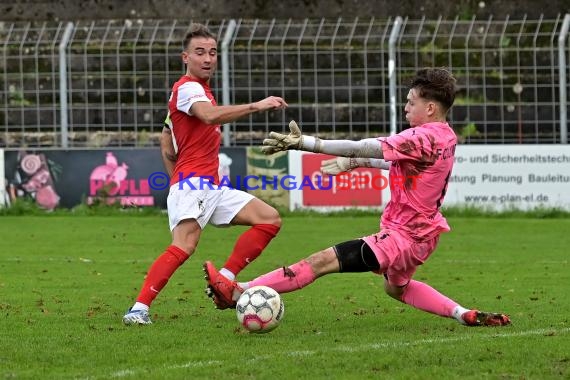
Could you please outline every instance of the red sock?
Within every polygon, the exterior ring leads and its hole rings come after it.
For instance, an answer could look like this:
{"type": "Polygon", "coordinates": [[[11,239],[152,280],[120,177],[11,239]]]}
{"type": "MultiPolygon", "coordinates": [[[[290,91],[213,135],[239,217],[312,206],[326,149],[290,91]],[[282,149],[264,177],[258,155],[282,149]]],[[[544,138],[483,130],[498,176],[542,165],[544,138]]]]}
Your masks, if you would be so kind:
{"type": "Polygon", "coordinates": [[[230,271],[235,275],[236,275],[260,255],[263,250],[276,235],[281,228],[272,224],[256,224],[241,235],[238,239],[230,256],[223,267],[230,271]]]}
{"type": "Polygon", "coordinates": [[[150,268],[136,301],[144,304],[150,306],[153,301],[169,280],[173,274],[190,256],[180,248],[170,245],[161,256],[157,258],[150,268]]]}

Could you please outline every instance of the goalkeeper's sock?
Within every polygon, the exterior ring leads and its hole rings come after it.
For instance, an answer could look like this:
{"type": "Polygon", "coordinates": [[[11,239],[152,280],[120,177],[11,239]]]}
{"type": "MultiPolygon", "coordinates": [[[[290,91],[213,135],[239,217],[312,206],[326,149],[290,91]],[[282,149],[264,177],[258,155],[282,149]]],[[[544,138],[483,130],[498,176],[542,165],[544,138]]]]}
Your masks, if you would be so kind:
{"type": "Polygon", "coordinates": [[[280,227],[272,224],[256,224],[242,234],[238,239],[231,254],[221,271],[226,270],[232,273],[235,278],[245,267],[259,256],[263,250],[276,235],[280,229],[280,227]]]}
{"type": "Polygon", "coordinates": [[[182,249],[171,244],[162,255],[157,258],[150,268],[136,301],[149,306],[167,283],[172,275],[190,256],[182,249]]]}
{"type": "Polygon", "coordinates": [[[403,294],[401,300],[405,303],[419,309],[427,312],[445,317],[452,317],[454,309],[459,305],[456,302],[443,295],[428,285],[419,281],[411,280],[403,294]]]}
{"type": "Polygon", "coordinates": [[[466,323],[464,319],[463,318],[463,314],[470,311],[470,310],[458,305],[458,306],[455,307],[452,313],[453,318],[454,318],[460,323],[465,325],[466,323]]]}
{"type": "Polygon", "coordinates": [[[244,284],[238,284],[245,290],[255,286],[261,286],[261,285],[270,287],[279,293],[285,293],[294,291],[302,288],[308,285],[314,281],[316,277],[310,264],[304,260],[303,260],[289,267],[284,267],[273,271],[244,284]]]}

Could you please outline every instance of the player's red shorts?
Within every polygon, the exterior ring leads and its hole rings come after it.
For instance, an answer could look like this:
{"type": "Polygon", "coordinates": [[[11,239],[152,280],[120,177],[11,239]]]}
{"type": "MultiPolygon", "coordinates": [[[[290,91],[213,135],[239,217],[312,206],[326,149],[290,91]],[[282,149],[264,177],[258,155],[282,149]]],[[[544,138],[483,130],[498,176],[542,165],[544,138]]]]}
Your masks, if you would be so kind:
{"type": "Polygon", "coordinates": [[[412,240],[396,230],[384,229],[378,233],[362,238],[371,248],[375,254],[380,265],[380,269],[377,273],[386,275],[389,283],[396,286],[404,286],[410,281],[418,266],[424,263],[435,249],[439,240],[439,236],[424,242],[417,242],[412,240]]]}

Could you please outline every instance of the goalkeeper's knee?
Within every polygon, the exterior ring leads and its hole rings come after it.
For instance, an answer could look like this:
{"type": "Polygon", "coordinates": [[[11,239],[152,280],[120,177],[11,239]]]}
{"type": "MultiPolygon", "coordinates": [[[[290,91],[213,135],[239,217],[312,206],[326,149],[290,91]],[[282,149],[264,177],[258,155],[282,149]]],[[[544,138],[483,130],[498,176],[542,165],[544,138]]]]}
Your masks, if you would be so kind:
{"type": "Polygon", "coordinates": [[[333,247],[339,262],[339,272],[363,272],[376,271],[380,269],[380,266],[376,257],[376,256],[370,247],[361,239],[357,239],[338,244],[333,247]]]}

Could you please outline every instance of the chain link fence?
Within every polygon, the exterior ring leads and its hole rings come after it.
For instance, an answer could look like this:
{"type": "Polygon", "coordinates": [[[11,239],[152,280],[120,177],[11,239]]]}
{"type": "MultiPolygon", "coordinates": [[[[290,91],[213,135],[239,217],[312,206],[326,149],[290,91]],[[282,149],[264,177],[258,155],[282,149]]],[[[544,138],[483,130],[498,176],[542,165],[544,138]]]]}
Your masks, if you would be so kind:
{"type": "MultiPolygon", "coordinates": [[[[418,68],[429,66],[449,67],[458,79],[461,90],[449,118],[463,143],[565,143],[564,133],[567,83],[561,83],[568,69],[564,60],[569,52],[567,34],[570,17],[561,15],[555,19],[470,19],[370,19],[240,20],[202,21],[216,34],[221,46],[227,31],[228,64],[224,71],[222,60],[211,84],[220,105],[226,93],[231,104],[251,102],[270,95],[283,96],[290,106],[287,110],[252,115],[227,126],[229,146],[258,144],[270,130],[284,130],[290,119],[297,119],[305,132],[328,138],[359,138],[382,135],[405,128],[402,112],[407,92],[407,81],[418,68]],[[395,117],[390,112],[390,73],[395,76],[395,117]]],[[[181,59],[182,41],[191,21],[137,20],[108,20],[86,22],[0,23],[0,147],[72,147],[157,146],[171,86],[185,71],[181,59]]]]}

